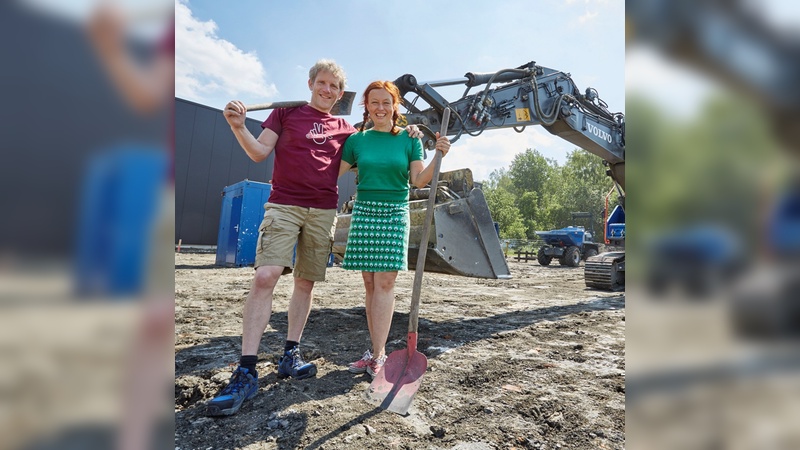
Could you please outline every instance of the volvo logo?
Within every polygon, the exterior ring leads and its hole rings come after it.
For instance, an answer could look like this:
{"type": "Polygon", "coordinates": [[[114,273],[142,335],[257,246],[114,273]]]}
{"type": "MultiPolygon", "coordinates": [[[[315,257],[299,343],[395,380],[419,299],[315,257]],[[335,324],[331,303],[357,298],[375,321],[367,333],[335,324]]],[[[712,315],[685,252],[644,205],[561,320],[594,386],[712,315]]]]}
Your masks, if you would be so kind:
{"type": "Polygon", "coordinates": [[[612,143],[612,136],[608,133],[605,131],[600,129],[596,126],[591,124],[587,124],[589,131],[597,137],[608,142],[608,143],[612,143]]]}

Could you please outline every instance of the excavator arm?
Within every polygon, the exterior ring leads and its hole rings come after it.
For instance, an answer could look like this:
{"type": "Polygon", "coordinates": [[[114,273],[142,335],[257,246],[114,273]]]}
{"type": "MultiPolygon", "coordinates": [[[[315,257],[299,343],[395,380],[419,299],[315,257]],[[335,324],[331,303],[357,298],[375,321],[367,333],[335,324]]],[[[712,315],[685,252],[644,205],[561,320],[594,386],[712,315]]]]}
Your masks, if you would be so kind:
{"type": "Polygon", "coordinates": [[[519,132],[532,125],[539,125],[551,133],[603,159],[609,167],[609,175],[624,190],[625,134],[625,122],[623,113],[611,113],[593,88],[589,88],[582,94],[568,73],[540,66],[530,62],[513,69],[504,69],[494,73],[467,73],[461,78],[421,83],[411,73],[394,80],[402,93],[408,123],[418,125],[428,137],[425,141],[426,149],[432,149],[435,141],[431,129],[440,129],[440,115],[446,106],[453,111],[447,130],[453,143],[465,135],[478,136],[488,129],[513,128],[519,132]],[[439,86],[466,85],[465,93],[456,101],[448,101],[435,89],[439,86]],[[422,110],[416,103],[420,98],[429,106],[422,110]],[[474,94],[469,92],[476,87],[474,94]]]}

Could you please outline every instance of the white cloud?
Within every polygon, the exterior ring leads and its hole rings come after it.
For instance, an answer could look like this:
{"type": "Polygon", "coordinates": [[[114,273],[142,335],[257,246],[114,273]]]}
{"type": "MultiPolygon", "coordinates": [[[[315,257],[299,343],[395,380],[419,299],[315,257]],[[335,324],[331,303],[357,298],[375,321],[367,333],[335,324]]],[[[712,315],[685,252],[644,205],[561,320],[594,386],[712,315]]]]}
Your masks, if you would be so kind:
{"type": "Polygon", "coordinates": [[[595,4],[604,7],[612,6],[616,5],[620,6],[624,6],[624,0],[585,0],[584,3],[588,5],[591,4],[595,4]]]}
{"type": "Polygon", "coordinates": [[[592,12],[586,11],[585,13],[578,18],[578,22],[582,25],[583,25],[595,19],[600,14],[597,12],[592,12]]]}
{"type": "MultiPolygon", "coordinates": [[[[477,137],[463,136],[453,144],[449,153],[442,161],[442,171],[470,168],[476,181],[488,180],[492,171],[503,168],[508,169],[515,156],[529,148],[536,150],[545,157],[554,159],[563,165],[566,161],[567,152],[576,147],[570,143],[550,134],[545,130],[537,126],[526,127],[522,133],[517,133],[510,129],[498,130],[489,130],[477,137]]],[[[428,163],[434,152],[428,152],[428,163]]]]}
{"type": "MultiPolygon", "coordinates": [[[[605,7],[610,6],[612,2],[621,4],[622,0],[583,0],[582,3],[588,5],[594,4],[605,7]]],[[[564,3],[567,5],[572,5],[579,2],[576,0],[566,0],[564,3]]]]}
{"type": "Polygon", "coordinates": [[[175,88],[176,96],[201,103],[207,102],[210,97],[221,96],[232,98],[250,98],[262,101],[276,96],[278,91],[275,85],[266,81],[266,74],[260,60],[255,52],[244,52],[232,43],[217,36],[217,24],[212,20],[203,22],[194,17],[186,0],[178,0],[175,5],[176,41],[176,59],[175,88]]]}

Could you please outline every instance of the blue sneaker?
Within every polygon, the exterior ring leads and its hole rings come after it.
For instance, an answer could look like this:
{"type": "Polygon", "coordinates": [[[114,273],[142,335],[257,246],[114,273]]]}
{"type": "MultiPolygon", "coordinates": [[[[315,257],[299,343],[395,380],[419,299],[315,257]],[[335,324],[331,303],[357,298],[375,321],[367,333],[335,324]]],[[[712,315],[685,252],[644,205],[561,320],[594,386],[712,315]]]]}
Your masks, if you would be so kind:
{"type": "Polygon", "coordinates": [[[237,412],[245,400],[252,398],[258,392],[258,385],[257,372],[252,372],[247,369],[239,367],[232,375],[227,386],[221,390],[218,396],[213,399],[207,404],[205,414],[211,416],[220,416],[231,415],[237,412]]]}
{"type": "Polygon", "coordinates": [[[312,363],[306,363],[301,356],[298,348],[294,347],[289,351],[285,352],[279,361],[277,377],[284,378],[291,377],[299,380],[315,376],[317,372],[317,367],[312,363]]]}

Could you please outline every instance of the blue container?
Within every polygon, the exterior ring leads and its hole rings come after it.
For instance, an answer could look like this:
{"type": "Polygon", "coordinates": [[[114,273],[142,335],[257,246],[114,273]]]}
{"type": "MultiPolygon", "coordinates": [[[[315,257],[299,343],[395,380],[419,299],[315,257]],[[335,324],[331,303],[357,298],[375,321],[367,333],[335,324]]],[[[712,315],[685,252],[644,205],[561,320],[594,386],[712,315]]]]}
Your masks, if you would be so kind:
{"type": "Polygon", "coordinates": [[[244,180],[230,186],[225,187],[223,191],[223,198],[217,244],[216,260],[215,264],[219,266],[236,267],[254,265],[256,248],[259,232],[259,226],[262,221],[264,212],[263,206],[268,200],[271,190],[271,184],[244,180]]]}
{"type": "Polygon", "coordinates": [[[620,245],[625,241],[625,213],[623,208],[618,204],[613,210],[607,221],[606,230],[606,237],[611,244],[620,245]]]}
{"type": "Polygon", "coordinates": [[[151,247],[152,233],[159,207],[160,194],[166,185],[169,164],[167,152],[162,149],[133,144],[119,147],[99,154],[90,160],[84,179],[80,202],[79,219],[75,249],[75,290],[79,295],[124,297],[141,293],[146,283],[146,267],[151,247]]]}

